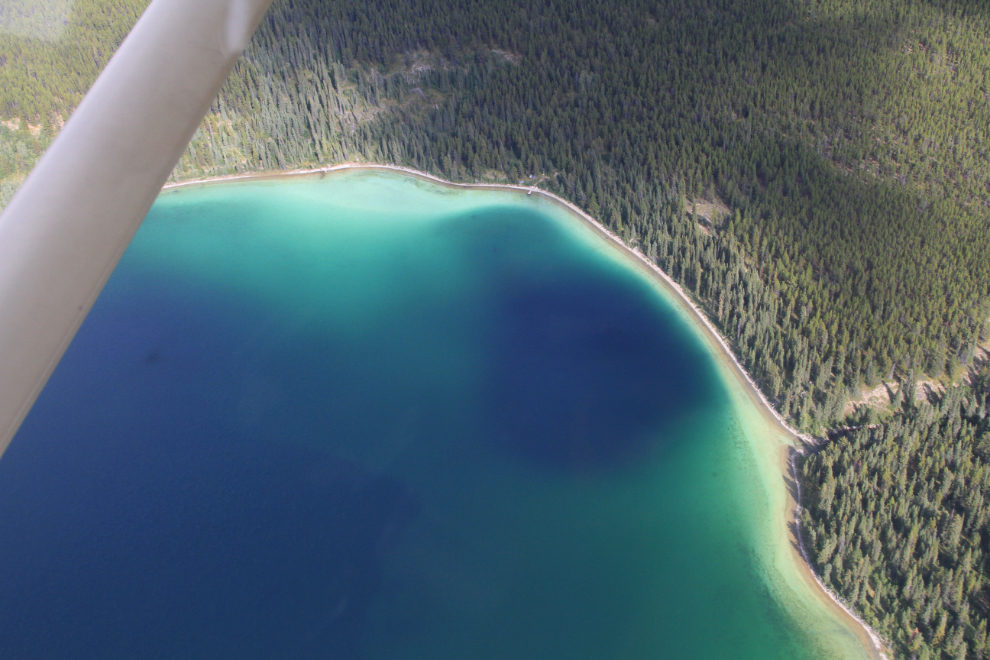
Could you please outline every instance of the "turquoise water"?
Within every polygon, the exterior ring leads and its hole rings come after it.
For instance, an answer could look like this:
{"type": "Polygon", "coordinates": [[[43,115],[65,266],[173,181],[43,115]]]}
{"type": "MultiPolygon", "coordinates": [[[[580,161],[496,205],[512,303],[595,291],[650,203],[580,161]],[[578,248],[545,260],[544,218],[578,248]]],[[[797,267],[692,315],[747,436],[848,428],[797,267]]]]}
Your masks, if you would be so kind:
{"type": "Polygon", "coordinates": [[[452,658],[576,659],[865,657],[855,638],[801,583],[783,541],[783,485],[771,451],[753,439],[767,432],[687,317],[639,270],[577,220],[547,201],[505,192],[452,190],[396,174],[362,171],[328,176],[214,185],[168,192],[160,197],[0,466],[0,658],[452,658]]]}

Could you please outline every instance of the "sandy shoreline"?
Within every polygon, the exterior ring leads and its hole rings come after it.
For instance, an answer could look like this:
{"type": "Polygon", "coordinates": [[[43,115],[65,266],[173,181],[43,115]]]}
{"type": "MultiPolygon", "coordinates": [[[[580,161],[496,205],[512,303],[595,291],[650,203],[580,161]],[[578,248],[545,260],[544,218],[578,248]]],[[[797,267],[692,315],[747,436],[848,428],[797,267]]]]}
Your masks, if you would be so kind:
{"type": "Polygon", "coordinates": [[[855,621],[866,634],[877,657],[883,660],[889,660],[886,651],[886,645],[882,640],[877,632],[842,602],[836,594],[829,589],[811,569],[810,557],[805,547],[803,536],[800,532],[801,496],[801,486],[798,476],[796,457],[799,451],[795,449],[787,452],[786,464],[797,490],[797,500],[790,513],[790,518],[794,525],[797,532],[796,541],[799,547],[800,564],[807,570],[802,570],[803,575],[812,579],[819,589],[827,595],[832,602],[848,617],[855,621]]]}
{"type": "MultiPolygon", "coordinates": [[[[787,522],[800,526],[800,483],[797,479],[795,454],[816,443],[814,438],[791,427],[773,407],[738,360],[725,339],[691,298],[675,281],[637,249],[631,248],[596,220],[567,200],[538,188],[519,185],[478,183],[472,184],[453,183],[430,174],[402,166],[374,164],[346,163],[321,168],[239,174],[166,184],[162,190],[167,190],[221,182],[231,182],[242,180],[276,179],[294,176],[315,175],[347,170],[362,169],[399,172],[446,187],[486,190],[502,190],[536,195],[566,209],[608,241],[638,267],[643,268],[671,294],[700,326],[717,348],[716,355],[737,378],[749,397],[766,418],[792,440],[794,447],[781,446],[781,476],[789,475],[794,479],[798,498],[789,497],[787,522]]],[[[885,647],[879,635],[852,611],[822,583],[812,569],[800,533],[795,540],[801,549],[793,549],[796,564],[804,577],[816,586],[824,602],[838,614],[852,623],[851,628],[857,631],[866,648],[877,658],[887,660],[885,647]]]]}

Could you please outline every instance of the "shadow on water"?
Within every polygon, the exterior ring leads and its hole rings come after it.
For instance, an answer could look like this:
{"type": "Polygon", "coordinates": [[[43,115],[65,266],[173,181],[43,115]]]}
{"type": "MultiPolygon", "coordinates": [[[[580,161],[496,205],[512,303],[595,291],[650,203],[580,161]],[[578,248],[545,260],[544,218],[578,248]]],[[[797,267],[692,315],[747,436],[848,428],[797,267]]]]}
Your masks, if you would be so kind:
{"type": "Polygon", "coordinates": [[[380,553],[396,542],[417,511],[416,499],[396,480],[373,476],[351,464],[299,447],[203,438],[129,441],[72,439],[87,446],[65,451],[66,441],[31,436],[29,427],[0,464],[0,651],[4,658],[240,657],[356,658],[367,609],[380,586],[380,553]],[[34,443],[47,443],[45,450],[19,451],[34,443]]]}

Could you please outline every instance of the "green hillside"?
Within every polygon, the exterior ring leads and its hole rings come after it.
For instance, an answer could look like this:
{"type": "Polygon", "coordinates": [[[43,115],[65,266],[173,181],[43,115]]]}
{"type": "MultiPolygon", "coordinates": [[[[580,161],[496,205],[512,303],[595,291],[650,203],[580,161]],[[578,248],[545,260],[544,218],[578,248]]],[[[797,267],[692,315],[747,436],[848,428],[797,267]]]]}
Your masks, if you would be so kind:
{"type": "Polygon", "coordinates": [[[0,205],[5,206],[24,177],[64,123],[150,0],[0,0],[0,122],[0,205]]]}
{"type": "Polygon", "coordinates": [[[843,435],[804,462],[801,475],[811,495],[803,520],[809,552],[822,579],[893,643],[902,658],[986,658],[990,650],[987,627],[990,616],[990,582],[987,571],[990,486],[990,367],[984,367],[971,386],[950,389],[938,404],[904,405],[904,410],[889,423],[843,435]]]}

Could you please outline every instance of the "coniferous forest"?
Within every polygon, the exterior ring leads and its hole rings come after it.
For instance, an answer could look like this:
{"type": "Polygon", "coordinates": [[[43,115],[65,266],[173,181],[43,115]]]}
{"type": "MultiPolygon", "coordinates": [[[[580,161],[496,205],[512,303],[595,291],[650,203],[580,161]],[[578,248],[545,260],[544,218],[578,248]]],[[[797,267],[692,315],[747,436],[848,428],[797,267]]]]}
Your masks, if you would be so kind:
{"type": "Polygon", "coordinates": [[[799,476],[811,492],[802,516],[808,550],[820,578],[890,641],[904,658],[982,658],[990,654],[988,631],[987,527],[990,517],[990,367],[984,366],[970,385],[950,388],[936,404],[902,402],[903,408],[890,422],[843,434],[803,462],[799,476]]]}
{"type": "MultiPolygon", "coordinates": [[[[527,182],[563,196],[585,209],[679,281],[717,325],[769,399],[795,426],[818,435],[843,426],[860,430],[836,435],[800,467],[810,500],[804,525],[819,574],[884,634],[902,657],[983,657],[990,593],[982,590],[990,544],[990,506],[968,498],[983,486],[986,376],[962,386],[990,338],[990,11],[980,0],[373,0],[277,0],[173,174],[175,180],[356,161],[407,165],[454,181],[527,182]],[[890,404],[860,405],[863,392],[887,384],[890,404]],[[917,381],[937,384],[916,402],[917,381]]],[[[5,204],[146,5],[148,0],[77,0],[62,24],[42,13],[39,36],[0,32],[0,200],[5,204]]]]}

